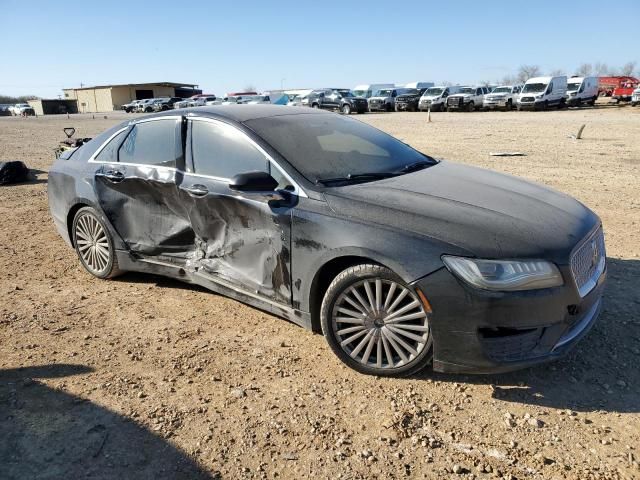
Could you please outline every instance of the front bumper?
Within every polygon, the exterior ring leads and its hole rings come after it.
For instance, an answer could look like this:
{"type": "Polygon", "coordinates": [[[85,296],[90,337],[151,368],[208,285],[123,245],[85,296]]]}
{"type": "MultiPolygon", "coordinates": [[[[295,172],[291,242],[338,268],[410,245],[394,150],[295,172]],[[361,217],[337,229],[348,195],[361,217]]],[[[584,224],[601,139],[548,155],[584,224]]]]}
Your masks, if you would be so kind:
{"type": "Polygon", "coordinates": [[[497,100],[491,99],[489,100],[485,99],[483,103],[483,108],[493,109],[500,108],[506,108],[508,104],[508,100],[506,99],[495,99],[497,100]]]}
{"type": "Polygon", "coordinates": [[[433,367],[435,371],[454,373],[500,373],[519,369],[558,359],[567,353],[589,330],[595,322],[600,312],[602,301],[602,294],[606,278],[606,269],[599,278],[595,287],[582,299],[572,282],[569,267],[561,268],[566,285],[555,288],[516,292],[491,292],[475,289],[466,285],[444,268],[416,282],[415,286],[426,295],[433,309],[430,320],[434,346],[433,367]]]}
{"type": "Polygon", "coordinates": [[[396,110],[400,111],[417,110],[418,108],[418,102],[400,102],[396,101],[395,104],[396,110]]]}
{"type": "Polygon", "coordinates": [[[392,109],[395,106],[387,102],[369,101],[368,106],[370,111],[384,111],[392,109]]]}
{"type": "Polygon", "coordinates": [[[533,110],[542,109],[544,105],[544,101],[535,101],[531,102],[531,101],[524,102],[520,101],[519,103],[518,101],[518,106],[522,109],[528,109],[533,110]]]}

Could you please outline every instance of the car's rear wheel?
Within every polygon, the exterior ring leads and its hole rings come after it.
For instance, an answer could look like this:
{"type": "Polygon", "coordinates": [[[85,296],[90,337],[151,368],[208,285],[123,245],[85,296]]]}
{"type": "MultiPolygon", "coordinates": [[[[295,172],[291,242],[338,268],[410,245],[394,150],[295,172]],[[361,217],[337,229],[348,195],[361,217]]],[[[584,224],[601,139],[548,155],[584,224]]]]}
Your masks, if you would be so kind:
{"type": "Polygon", "coordinates": [[[428,315],[422,303],[412,288],[406,284],[392,271],[379,265],[363,264],[346,269],[332,281],[323,299],[320,315],[323,333],[333,351],[345,364],[362,373],[383,376],[406,376],[421,370],[429,363],[432,353],[432,341],[428,315]]]}
{"type": "Polygon", "coordinates": [[[75,215],[72,226],[73,241],[76,251],[83,266],[89,273],[99,278],[111,278],[121,273],[115,253],[113,241],[106,226],[95,209],[88,207],[82,207],[75,215]]]}
{"type": "Polygon", "coordinates": [[[346,115],[349,115],[351,112],[351,106],[347,104],[344,104],[341,109],[342,113],[346,115]]]}

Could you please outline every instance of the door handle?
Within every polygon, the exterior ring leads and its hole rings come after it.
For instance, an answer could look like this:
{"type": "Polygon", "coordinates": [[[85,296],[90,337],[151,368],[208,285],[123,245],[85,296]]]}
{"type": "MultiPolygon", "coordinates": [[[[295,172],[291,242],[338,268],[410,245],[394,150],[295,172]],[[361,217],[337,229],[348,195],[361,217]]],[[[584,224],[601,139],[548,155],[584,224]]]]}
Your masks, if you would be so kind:
{"type": "Polygon", "coordinates": [[[184,189],[188,194],[192,196],[201,197],[206,196],[209,192],[206,186],[199,184],[195,184],[187,187],[183,187],[183,191],[184,189]]]}
{"type": "Polygon", "coordinates": [[[120,182],[125,179],[125,177],[124,173],[118,170],[105,170],[107,171],[96,173],[97,178],[98,177],[103,177],[110,181],[111,182],[116,183],[120,182]]]}

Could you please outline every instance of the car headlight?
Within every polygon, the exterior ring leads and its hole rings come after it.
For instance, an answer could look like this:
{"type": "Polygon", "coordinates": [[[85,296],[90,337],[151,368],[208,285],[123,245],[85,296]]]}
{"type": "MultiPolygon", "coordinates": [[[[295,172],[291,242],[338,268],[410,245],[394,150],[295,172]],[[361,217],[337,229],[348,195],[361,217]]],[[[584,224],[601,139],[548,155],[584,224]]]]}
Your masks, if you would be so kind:
{"type": "Polygon", "coordinates": [[[450,256],[442,256],[443,261],[448,269],[456,276],[473,286],[481,289],[497,291],[513,291],[538,289],[554,287],[563,285],[563,278],[557,267],[553,263],[543,260],[489,260],[450,256]]]}

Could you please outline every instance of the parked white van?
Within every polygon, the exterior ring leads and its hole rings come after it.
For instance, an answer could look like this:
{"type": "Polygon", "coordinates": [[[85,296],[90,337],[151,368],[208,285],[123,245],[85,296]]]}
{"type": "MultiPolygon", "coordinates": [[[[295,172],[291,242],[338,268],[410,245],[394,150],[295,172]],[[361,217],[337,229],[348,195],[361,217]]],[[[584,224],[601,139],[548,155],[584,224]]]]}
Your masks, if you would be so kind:
{"type": "Polygon", "coordinates": [[[419,90],[432,87],[434,86],[434,82],[410,82],[403,86],[406,88],[419,89],[419,90]]]}
{"type": "Polygon", "coordinates": [[[567,81],[567,104],[571,106],[578,106],[582,104],[588,104],[593,106],[598,97],[599,81],[598,77],[586,77],[572,76],[567,81]]]}
{"type": "Polygon", "coordinates": [[[527,109],[540,109],[544,110],[552,106],[556,106],[562,109],[566,104],[567,76],[546,76],[544,77],[535,77],[527,80],[518,98],[517,105],[518,110],[527,109]]]}
{"type": "Polygon", "coordinates": [[[459,93],[461,86],[433,86],[425,91],[422,96],[419,103],[419,111],[426,111],[430,109],[433,111],[444,111],[446,108],[446,100],[449,95],[459,93]]]}
{"type": "Polygon", "coordinates": [[[393,88],[395,84],[391,83],[384,83],[382,84],[369,84],[359,85],[355,87],[352,91],[353,95],[357,97],[369,98],[377,91],[384,88],[393,88]]]}

